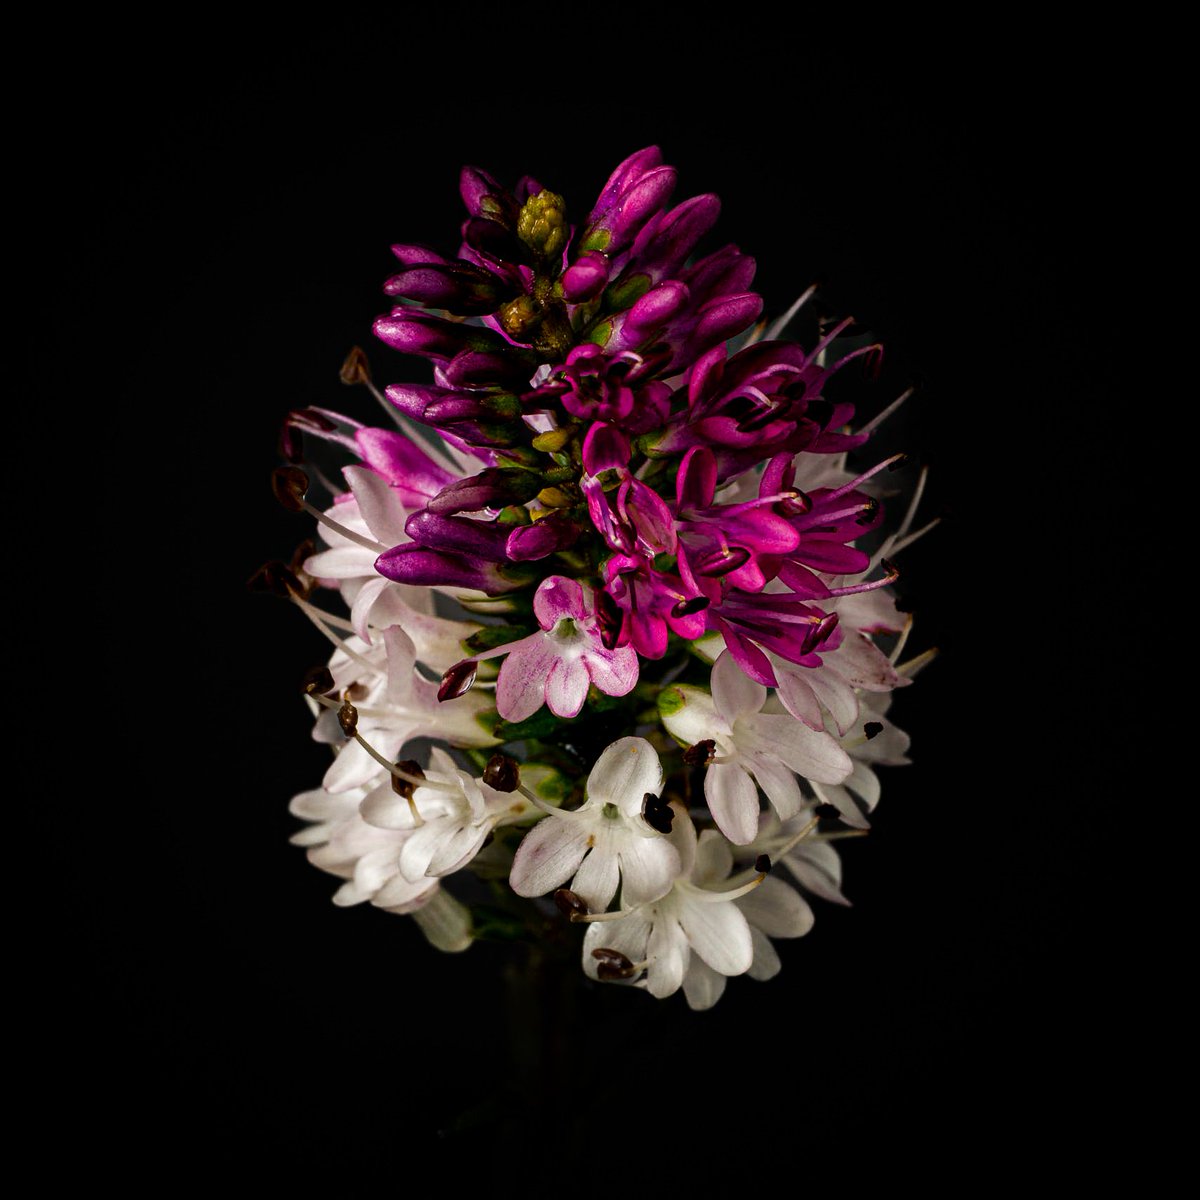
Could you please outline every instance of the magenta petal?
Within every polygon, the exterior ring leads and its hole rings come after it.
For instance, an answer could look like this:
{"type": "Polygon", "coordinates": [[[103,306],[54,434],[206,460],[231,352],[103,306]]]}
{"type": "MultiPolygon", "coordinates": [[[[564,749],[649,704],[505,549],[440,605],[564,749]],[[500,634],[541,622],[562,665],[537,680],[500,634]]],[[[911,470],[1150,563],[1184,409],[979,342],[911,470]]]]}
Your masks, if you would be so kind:
{"type": "Polygon", "coordinates": [[[617,469],[627,466],[631,451],[629,440],[616,427],[605,422],[596,422],[589,430],[585,437],[582,449],[582,458],[585,469],[589,474],[594,476],[607,469],[617,469]]]}
{"type": "Polygon", "coordinates": [[[680,509],[689,508],[704,509],[711,505],[714,497],[717,479],[717,466],[715,457],[709,448],[697,445],[686,453],[680,466],[676,484],[677,503],[680,509]]]}
{"type": "Polygon", "coordinates": [[[673,515],[664,501],[652,488],[636,479],[628,479],[618,491],[618,508],[624,518],[632,523],[640,542],[653,554],[675,552],[677,541],[673,515]]]}
{"type": "Polygon", "coordinates": [[[591,680],[600,691],[611,696],[625,696],[636,686],[639,676],[639,660],[636,652],[632,647],[626,646],[611,650],[597,649],[586,652],[584,658],[591,680]]]}
{"type": "Polygon", "coordinates": [[[422,503],[453,482],[456,477],[431,459],[426,452],[405,436],[395,431],[378,428],[361,428],[356,433],[354,441],[364,463],[400,492],[402,501],[409,507],[422,503]]]}

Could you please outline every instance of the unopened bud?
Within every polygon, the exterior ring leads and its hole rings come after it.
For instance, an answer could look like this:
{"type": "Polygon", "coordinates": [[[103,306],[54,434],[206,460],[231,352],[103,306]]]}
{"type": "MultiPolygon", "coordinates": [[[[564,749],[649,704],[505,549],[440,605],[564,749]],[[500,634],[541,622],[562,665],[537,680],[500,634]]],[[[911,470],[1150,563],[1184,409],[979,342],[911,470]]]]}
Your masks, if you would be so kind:
{"type": "Polygon", "coordinates": [[[532,440],[532,447],[538,451],[548,453],[556,452],[562,449],[570,439],[574,431],[573,427],[569,426],[548,431],[540,434],[532,440]]]}
{"type": "Polygon", "coordinates": [[[490,787],[499,792],[510,793],[518,788],[520,781],[519,765],[513,757],[498,751],[488,761],[483,772],[482,781],[490,787]]]}
{"type": "Polygon", "coordinates": [[[565,202],[561,196],[546,189],[526,199],[518,217],[517,232],[521,240],[541,257],[549,259],[561,254],[566,244],[569,233],[565,215],[565,202]]]}

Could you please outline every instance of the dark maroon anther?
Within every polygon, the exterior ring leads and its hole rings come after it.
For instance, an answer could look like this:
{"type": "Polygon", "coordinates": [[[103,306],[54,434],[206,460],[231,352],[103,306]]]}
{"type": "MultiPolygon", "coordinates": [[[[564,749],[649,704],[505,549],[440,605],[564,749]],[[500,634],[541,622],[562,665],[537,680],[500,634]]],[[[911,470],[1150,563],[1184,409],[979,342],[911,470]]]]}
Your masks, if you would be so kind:
{"type": "Polygon", "coordinates": [[[314,694],[326,695],[334,691],[336,685],[332,674],[327,666],[318,666],[306,672],[303,682],[303,693],[308,694],[314,694]]]}
{"type": "Polygon", "coordinates": [[[285,509],[294,512],[305,512],[304,496],[310,486],[307,474],[297,466],[275,468],[272,474],[272,489],[276,499],[285,509]]]}
{"type": "Polygon", "coordinates": [[[637,974],[639,969],[623,954],[611,948],[597,948],[592,951],[592,957],[597,960],[597,976],[604,981],[613,981],[630,979],[637,974]]]}
{"type": "Polygon", "coordinates": [[[715,741],[711,739],[705,739],[689,747],[683,751],[683,761],[687,767],[707,766],[711,760],[715,750],[715,741]]]}
{"type": "Polygon", "coordinates": [[[368,384],[372,378],[366,354],[360,346],[353,346],[340,368],[339,380],[346,385],[368,384]]]}
{"type": "Polygon", "coordinates": [[[750,559],[750,551],[743,547],[732,547],[723,551],[719,550],[702,557],[696,568],[696,574],[706,577],[718,577],[729,573],[743,566],[750,559]]]}
{"type": "Polygon", "coordinates": [[[814,810],[814,815],[821,819],[838,819],[840,816],[840,812],[833,804],[823,803],[816,806],[814,810]]]}
{"type": "Polygon", "coordinates": [[[838,613],[831,613],[824,616],[817,623],[810,627],[802,642],[802,653],[806,654],[811,652],[829,637],[838,624],[838,613]]]}
{"type": "Polygon", "coordinates": [[[876,519],[880,505],[878,501],[870,497],[864,505],[862,510],[855,519],[856,523],[862,526],[870,525],[876,519]]]}
{"type": "MultiPolygon", "coordinates": [[[[394,792],[402,798],[407,800],[412,798],[417,785],[392,773],[391,775],[391,785],[394,792]]],[[[401,760],[395,764],[398,769],[411,776],[421,779],[425,779],[425,773],[419,764],[414,760],[401,760]]]]}
{"type": "Polygon", "coordinates": [[[496,791],[507,793],[515,792],[520,783],[519,763],[510,756],[498,751],[487,762],[482,775],[482,781],[496,791]]]}
{"type": "Polygon", "coordinates": [[[348,697],[343,702],[337,713],[338,720],[345,737],[350,738],[354,737],[357,731],[358,711],[348,697]]]}
{"type": "Polygon", "coordinates": [[[884,558],[880,561],[886,573],[893,582],[900,577],[900,572],[897,566],[888,559],[884,558]]]}
{"type": "Polygon", "coordinates": [[[306,595],[306,590],[288,566],[275,559],[264,564],[247,580],[247,587],[252,591],[267,593],[285,598],[306,595]]]}
{"type": "Polygon", "coordinates": [[[812,508],[812,501],[808,494],[798,489],[793,489],[795,495],[779,502],[778,509],[783,516],[795,516],[807,514],[812,508]]]}
{"type": "Polygon", "coordinates": [[[444,673],[441,685],[438,691],[438,700],[442,702],[460,697],[468,691],[474,682],[477,671],[477,663],[473,660],[463,660],[450,668],[444,673]]]}
{"type": "Polygon", "coordinates": [[[864,723],[864,734],[867,740],[871,740],[884,730],[881,722],[873,722],[864,723]]]}
{"type": "Polygon", "coordinates": [[[554,892],[553,897],[555,903],[562,915],[568,919],[573,920],[580,916],[586,916],[588,912],[587,905],[578,894],[566,888],[559,888],[554,892]]]}
{"type": "Polygon", "coordinates": [[[892,471],[899,470],[907,464],[910,456],[906,453],[901,453],[889,464],[887,470],[892,471]]]}
{"type": "Polygon", "coordinates": [[[763,853],[758,855],[754,861],[754,870],[764,875],[770,872],[772,865],[771,859],[767,854],[763,853]]]}
{"type": "Polygon", "coordinates": [[[701,611],[708,607],[710,603],[708,597],[701,595],[676,602],[671,611],[674,617],[684,617],[701,611]]]}
{"type": "Polygon", "coordinates": [[[674,816],[674,811],[669,803],[653,793],[644,793],[642,812],[643,818],[650,827],[665,835],[670,833],[674,816]]]}

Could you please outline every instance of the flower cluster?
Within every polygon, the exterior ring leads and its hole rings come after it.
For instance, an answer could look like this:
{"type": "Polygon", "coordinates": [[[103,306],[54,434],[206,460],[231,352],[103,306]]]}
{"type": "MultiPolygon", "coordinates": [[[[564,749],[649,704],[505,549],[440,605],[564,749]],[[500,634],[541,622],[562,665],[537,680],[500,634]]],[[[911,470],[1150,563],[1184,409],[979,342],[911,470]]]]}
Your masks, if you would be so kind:
{"type": "Polygon", "coordinates": [[[474,167],[462,171],[462,245],[453,259],[418,244],[392,247],[400,268],[384,285],[396,304],[374,327],[388,348],[430,361],[433,381],[376,388],[361,350],[346,360],[342,381],[367,386],[393,419],[380,428],[312,407],[289,414],[275,489],[283,504],[316,517],[324,547],[264,569],[262,579],[297,603],[336,647],[305,685],[317,737],[336,751],[320,787],[292,800],[312,863],[344,879],[334,901],[411,914],[434,945],[453,952],[480,936],[533,937],[552,913],[588,926],[580,949],[586,974],[667,996],[681,988],[694,1008],[714,1004],[732,974],[767,979],[781,967],[772,939],[803,936],[814,921],[805,893],[843,904],[835,839],[866,830],[881,789],[875,767],[906,763],[907,737],[887,719],[891,690],[906,685],[927,656],[900,661],[910,624],[891,599],[892,557],[924,530],[911,531],[919,492],[895,530],[885,536],[882,478],[902,455],[847,469],[885,413],[854,430],[854,405],[825,398],[826,383],[852,361],[874,362],[879,347],[853,343],[836,324],[809,349],[779,337],[794,313],[766,328],[752,283],[755,262],[733,245],[698,254],[720,210],[712,194],[670,205],[677,172],[651,147],[619,164],[584,220],[572,225],[564,199],[527,177],[511,192],[474,167]],[[312,505],[305,454],[314,442],[330,443],[346,462],[329,504],[312,505]],[[340,591],[346,616],[314,594],[340,591]]]}

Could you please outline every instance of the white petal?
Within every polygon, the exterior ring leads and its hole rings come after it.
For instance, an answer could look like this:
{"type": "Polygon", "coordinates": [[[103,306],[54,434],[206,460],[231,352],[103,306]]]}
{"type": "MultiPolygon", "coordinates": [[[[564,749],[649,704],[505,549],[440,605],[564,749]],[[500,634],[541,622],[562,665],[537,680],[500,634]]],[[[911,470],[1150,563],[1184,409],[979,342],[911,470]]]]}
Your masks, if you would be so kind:
{"type": "Polygon", "coordinates": [[[369,468],[352,466],[344,468],[343,473],[354,495],[361,516],[375,540],[390,548],[410,540],[404,528],[407,513],[396,494],[386,481],[369,468]]]}
{"type": "Polygon", "coordinates": [[[797,880],[806,890],[831,902],[849,906],[850,902],[842,893],[840,887],[842,875],[840,859],[835,848],[827,843],[810,843],[803,843],[783,860],[797,880]]]}
{"type": "Polygon", "coordinates": [[[619,880],[618,859],[615,849],[607,845],[598,845],[586,855],[575,874],[571,887],[587,905],[590,912],[602,912],[606,910],[616,893],[619,880]]]}
{"type": "Polygon", "coordinates": [[[450,953],[461,952],[471,944],[471,920],[469,910],[443,889],[439,889],[429,903],[413,912],[412,916],[430,943],[437,949],[450,953]]]}
{"type": "Polygon", "coordinates": [[[597,962],[591,951],[603,948],[610,949],[622,954],[632,963],[643,962],[647,957],[647,944],[651,929],[651,922],[646,910],[638,909],[631,912],[619,920],[593,923],[588,925],[583,944],[583,965],[585,973],[592,979],[598,979],[597,962]]]}
{"type": "Polygon", "coordinates": [[[575,873],[589,847],[589,839],[592,835],[587,822],[547,816],[528,832],[517,849],[510,875],[510,885],[517,894],[528,897],[543,895],[565,884],[575,873]]]}
{"type": "Polygon", "coordinates": [[[753,840],[758,831],[759,815],[758,791],[753,781],[739,764],[714,764],[708,767],[705,778],[705,795],[712,817],[723,834],[733,843],[743,845],[753,840]]]}
{"type": "Polygon", "coordinates": [[[750,924],[772,938],[791,938],[803,936],[811,930],[815,920],[812,909],[800,894],[785,881],[769,875],[758,887],[735,901],[750,924]]]}
{"type": "Polygon", "coordinates": [[[788,820],[799,812],[804,802],[797,780],[791,769],[775,759],[762,754],[755,754],[746,756],[745,764],[752,772],[759,785],[765,793],[781,820],[788,820]]]}
{"type": "Polygon", "coordinates": [[[757,713],[762,707],[766,699],[767,691],[763,685],[747,677],[738,665],[732,654],[727,651],[719,657],[712,671],[711,684],[713,702],[719,715],[732,726],[738,717],[750,713],[757,713]]]}
{"type": "Polygon", "coordinates": [[[736,731],[740,748],[744,740],[746,752],[761,752],[777,758],[798,774],[821,783],[841,783],[854,768],[850,758],[830,734],[815,731],[785,715],[756,714],[743,718],[736,731]]]}
{"type": "Polygon", "coordinates": [[[610,744],[598,758],[588,778],[587,789],[589,804],[615,803],[628,820],[640,820],[645,793],[660,794],[663,782],[662,768],[657,754],[648,741],[639,737],[624,737],[610,744]]]}
{"type": "Polygon", "coordinates": [[[486,824],[465,825],[455,829],[441,841],[426,869],[428,876],[441,877],[459,870],[477,854],[489,831],[486,824]]]}
{"type": "Polygon", "coordinates": [[[406,840],[399,856],[399,868],[404,877],[410,882],[416,882],[425,877],[431,862],[448,833],[446,820],[431,821],[416,829],[406,840]]]}
{"type": "Polygon", "coordinates": [[[820,704],[807,679],[808,670],[789,663],[774,656],[770,656],[778,682],[777,695],[789,713],[814,730],[822,730],[824,726],[824,716],[820,704]]]}
{"type": "Polygon", "coordinates": [[[683,988],[689,1007],[695,1011],[703,1011],[709,1009],[721,998],[726,985],[726,976],[712,969],[697,955],[691,957],[688,969],[683,982],[683,988]]]}
{"type": "Polygon", "coordinates": [[[665,837],[644,838],[634,833],[627,833],[619,839],[619,854],[623,905],[637,905],[658,899],[666,894],[681,871],[679,854],[674,845],[665,837]]]}
{"type": "Polygon", "coordinates": [[[647,967],[647,988],[656,998],[662,999],[678,990],[682,983],[690,957],[689,945],[685,934],[673,916],[665,914],[660,910],[651,930],[646,952],[651,964],[647,967]]]}
{"type": "Polygon", "coordinates": [[[748,975],[757,981],[766,981],[778,974],[781,969],[782,964],[778,954],[768,937],[755,927],[751,927],[754,957],[748,975]]]}
{"type": "Polygon", "coordinates": [[[724,882],[730,875],[733,865],[733,856],[728,843],[717,831],[705,830],[699,837],[691,880],[700,886],[711,886],[724,882]]]}
{"type": "Polygon", "coordinates": [[[839,733],[844,735],[855,722],[859,714],[859,701],[854,689],[831,664],[826,663],[811,671],[810,685],[821,703],[830,711],[839,733]]]}
{"type": "Polygon", "coordinates": [[[691,946],[710,966],[726,975],[742,974],[748,970],[753,958],[752,939],[747,921],[735,903],[686,900],[681,905],[680,922],[691,946]]]}
{"type": "Polygon", "coordinates": [[[673,737],[682,744],[689,746],[707,739],[714,739],[719,735],[729,736],[729,725],[718,716],[711,695],[699,689],[684,685],[674,685],[669,691],[678,694],[682,701],[681,706],[673,712],[663,714],[661,719],[664,726],[673,737]]]}
{"type": "Polygon", "coordinates": [[[371,612],[381,594],[390,586],[390,581],[381,576],[366,580],[358,591],[351,609],[350,619],[355,633],[365,641],[370,641],[368,624],[371,612]]]}

